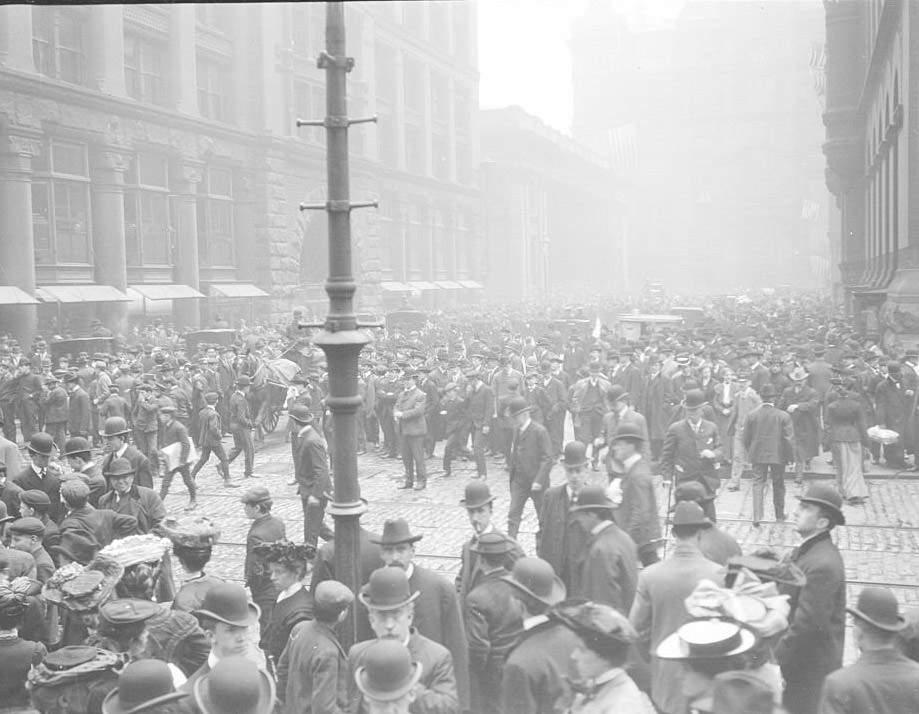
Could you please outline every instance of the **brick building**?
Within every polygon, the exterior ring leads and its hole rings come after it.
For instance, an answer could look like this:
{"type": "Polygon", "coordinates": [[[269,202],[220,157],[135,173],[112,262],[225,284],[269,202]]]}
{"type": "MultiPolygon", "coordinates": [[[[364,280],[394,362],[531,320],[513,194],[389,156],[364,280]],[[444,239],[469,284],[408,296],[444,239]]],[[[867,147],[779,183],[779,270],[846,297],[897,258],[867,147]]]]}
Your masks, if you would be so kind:
{"type": "MultiPolygon", "coordinates": [[[[181,326],[207,325],[217,312],[228,319],[276,318],[298,303],[324,315],[328,249],[324,213],[298,211],[298,204],[325,201],[324,130],[296,127],[294,119],[324,117],[324,75],[314,61],[324,45],[324,5],[316,3],[0,7],[0,308],[3,327],[27,337],[37,317],[42,329],[82,334],[93,317],[123,328],[126,318],[161,315],[181,326]]],[[[375,313],[407,294],[431,306],[475,296],[485,273],[481,191],[477,185],[477,88],[475,14],[472,3],[347,3],[348,48],[357,63],[349,79],[349,112],[352,117],[379,114],[379,125],[357,125],[350,130],[352,200],[380,199],[380,209],[355,210],[352,223],[359,310],[375,313]]]]}

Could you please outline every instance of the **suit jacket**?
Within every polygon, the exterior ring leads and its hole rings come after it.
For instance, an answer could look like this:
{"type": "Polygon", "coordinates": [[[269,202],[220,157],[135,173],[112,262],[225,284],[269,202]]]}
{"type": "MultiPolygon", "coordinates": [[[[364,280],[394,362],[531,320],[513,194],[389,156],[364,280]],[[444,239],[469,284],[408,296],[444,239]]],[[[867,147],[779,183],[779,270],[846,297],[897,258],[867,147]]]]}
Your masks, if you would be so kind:
{"type": "Polygon", "coordinates": [[[629,617],[639,636],[640,649],[651,656],[651,688],[655,705],[663,712],[674,713],[686,711],[686,703],[682,691],[683,664],[679,662],[660,660],[653,654],[661,641],[690,619],[685,606],[685,601],[701,579],[709,579],[722,586],[724,578],[722,567],[706,559],[695,545],[685,542],[678,542],[668,559],[645,568],[639,574],[636,595],[629,617]]]}
{"type": "MultiPolygon", "coordinates": [[[[131,445],[128,445],[122,457],[127,459],[135,469],[135,484],[148,488],[153,488],[153,480],[150,463],[146,456],[135,447],[131,445]]],[[[103,476],[109,471],[111,462],[116,458],[115,453],[109,453],[104,457],[100,466],[103,476]]]]}
{"type": "Polygon", "coordinates": [[[19,518],[21,514],[21,496],[24,490],[11,480],[7,480],[0,488],[0,498],[6,506],[8,515],[19,518]]]}
{"type": "Polygon", "coordinates": [[[518,479],[530,485],[539,484],[545,490],[549,485],[554,452],[548,432],[544,426],[531,420],[525,431],[515,430],[509,466],[511,480],[518,479]]]}
{"type": "Polygon", "coordinates": [[[715,468],[721,457],[722,452],[720,435],[716,426],[712,422],[703,420],[697,434],[686,419],[678,422],[669,427],[665,436],[661,457],[661,470],[665,476],[675,478],[677,482],[692,480],[700,481],[705,486],[709,495],[713,495],[717,490],[720,480],[715,468]],[[703,459],[699,453],[706,448],[714,452],[715,458],[703,459]]]}
{"type": "Polygon", "coordinates": [[[158,494],[152,489],[139,486],[135,484],[126,496],[119,499],[117,494],[112,490],[103,495],[99,500],[99,510],[107,509],[123,515],[135,516],[137,522],[137,530],[139,534],[147,534],[154,530],[165,517],[166,513],[163,502],[158,494]]]}
{"type": "Polygon", "coordinates": [[[447,648],[451,654],[457,691],[461,705],[464,709],[468,708],[469,698],[468,648],[462,616],[461,606],[456,592],[447,579],[440,575],[415,564],[409,581],[411,592],[421,592],[415,606],[414,626],[421,635],[447,648]]]}
{"type": "Polygon", "coordinates": [[[81,508],[71,510],[60,523],[59,530],[61,536],[69,532],[74,532],[84,536],[91,536],[103,547],[110,544],[113,540],[137,533],[138,520],[134,515],[119,513],[111,510],[95,508],[89,504],[81,508]]]}
{"type": "Polygon", "coordinates": [[[47,469],[45,479],[40,478],[30,464],[13,478],[13,483],[24,491],[29,490],[40,490],[46,493],[50,500],[49,514],[53,520],[57,521],[61,510],[60,487],[60,479],[51,471],[47,469]]]}
{"type": "Polygon", "coordinates": [[[467,640],[469,644],[470,669],[478,673],[485,673],[491,668],[501,669],[510,650],[523,630],[523,611],[511,585],[500,579],[510,572],[502,567],[483,574],[479,584],[471,590],[464,604],[464,616],[467,640]]]}
{"type": "Polygon", "coordinates": [[[586,549],[580,556],[575,567],[573,582],[568,596],[584,598],[591,601],[609,605],[625,615],[630,611],[635,594],[638,575],[638,553],[634,541],[610,520],[596,526],[590,534],[586,549]]]}
{"type": "Polygon", "coordinates": [[[910,714],[919,708],[919,664],[908,658],[897,648],[883,650],[863,652],[855,663],[830,674],[825,678],[818,714],[910,714]]]}
{"type": "Polygon", "coordinates": [[[68,400],[68,396],[66,390],[59,385],[52,388],[43,401],[44,413],[44,420],[46,424],[61,423],[66,423],[69,417],[68,400]]]}
{"type": "Polygon", "coordinates": [[[18,447],[14,442],[8,440],[0,434],[0,463],[4,464],[8,475],[18,474],[22,469],[22,461],[18,447]]]}
{"type": "Polygon", "coordinates": [[[247,534],[246,551],[244,566],[245,585],[250,588],[253,600],[264,600],[277,598],[278,590],[271,581],[267,566],[255,556],[253,550],[256,545],[278,541],[285,537],[286,531],[284,522],[279,518],[268,513],[254,519],[247,534]]]}
{"type": "Polygon", "coordinates": [[[478,388],[478,389],[470,394],[467,401],[467,415],[472,424],[479,429],[485,426],[491,426],[495,416],[496,405],[494,392],[491,387],[483,383],[478,388]]]}
{"type": "Polygon", "coordinates": [[[805,586],[799,589],[780,586],[780,592],[790,595],[791,610],[788,627],[775,650],[776,659],[783,669],[796,673],[795,679],[808,679],[819,691],[819,683],[827,674],[841,667],[845,634],[846,575],[843,560],[829,532],[822,532],[803,543],[789,554],[790,560],[801,568],[807,579],[805,586]]]}
{"type": "Polygon", "coordinates": [[[90,398],[86,391],[81,387],[78,386],[70,392],[68,406],[68,427],[71,434],[84,434],[88,435],[92,430],[92,420],[90,398]]]}
{"type": "Polygon", "coordinates": [[[211,406],[206,406],[199,411],[198,420],[198,443],[203,447],[214,447],[220,445],[222,441],[222,428],[221,417],[215,408],[211,406]]]}
{"type": "Polygon", "coordinates": [[[567,524],[571,502],[569,498],[567,484],[561,484],[550,488],[545,491],[542,502],[540,518],[538,518],[539,528],[536,538],[536,544],[537,556],[550,563],[558,576],[567,584],[571,582],[566,573],[566,564],[567,524]]]}
{"type": "Polygon", "coordinates": [[[414,388],[408,391],[404,390],[398,394],[395,405],[394,410],[402,413],[402,417],[396,420],[397,433],[407,436],[415,436],[426,435],[428,426],[425,417],[427,402],[427,397],[421,390],[414,388]]]}
{"type": "Polygon", "coordinates": [[[555,419],[564,416],[567,406],[567,390],[563,383],[556,377],[550,375],[548,379],[540,378],[539,385],[543,387],[547,408],[544,415],[547,420],[555,419]]]}
{"type": "Polygon", "coordinates": [[[765,403],[748,416],[743,435],[743,441],[750,463],[757,464],[786,464],[794,460],[794,435],[791,416],[787,413],[769,403],[765,403]]]}
{"type": "Polygon", "coordinates": [[[785,389],[777,406],[781,409],[787,411],[791,405],[796,405],[795,411],[790,412],[794,436],[794,442],[798,449],[798,453],[805,458],[812,458],[818,455],[818,447],[820,435],[819,413],[820,405],[820,399],[816,390],[810,387],[805,386],[797,394],[793,386],[785,389]]]}
{"type": "Polygon", "coordinates": [[[601,433],[604,443],[609,448],[606,455],[605,462],[609,473],[621,473],[621,467],[615,461],[611,445],[615,434],[618,428],[623,425],[630,425],[636,427],[643,436],[643,441],[640,447],[640,453],[649,463],[651,459],[650,442],[647,423],[644,417],[629,406],[621,416],[614,410],[604,415],[601,433]]]}
{"type": "Polygon", "coordinates": [[[294,466],[296,479],[301,497],[305,498],[309,496],[321,499],[333,489],[329,475],[328,459],[325,442],[313,426],[305,426],[298,434],[294,466]]]}
{"type": "Polygon", "coordinates": [[[235,431],[249,429],[253,427],[253,423],[248,400],[243,392],[239,391],[234,391],[229,400],[229,427],[231,431],[235,431]]]}
{"type": "Polygon", "coordinates": [[[646,545],[661,538],[661,530],[656,501],[656,493],[649,461],[641,457],[622,476],[622,502],[613,514],[617,525],[629,535],[639,549],[646,545]]]}
{"type": "MultiPolygon", "coordinates": [[[[457,683],[454,673],[450,653],[446,648],[417,632],[413,629],[409,637],[408,648],[412,656],[412,660],[422,664],[422,672],[416,697],[408,710],[413,714],[459,714],[463,709],[457,694],[457,683]]],[[[353,714],[366,714],[368,709],[361,693],[355,683],[354,675],[357,669],[363,665],[366,651],[373,640],[356,643],[348,652],[350,703],[349,711],[353,714]]]]}
{"type": "Polygon", "coordinates": [[[189,437],[187,428],[176,418],[168,425],[162,427],[160,438],[160,446],[164,447],[176,442],[181,443],[180,452],[179,464],[184,464],[187,462],[191,444],[189,437]]]}
{"type": "Polygon", "coordinates": [[[738,430],[742,433],[745,424],[749,415],[762,404],[762,400],[756,391],[749,389],[742,392],[739,390],[735,390],[734,400],[732,410],[728,424],[728,434],[733,436],[738,430]]]}
{"type": "Polygon", "coordinates": [[[569,660],[573,652],[581,643],[580,637],[558,621],[544,621],[527,629],[510,652],[504,666],[499,710],[504,714],[555,714],[562,709],[571,695],[569,679],[569,660]]]}
{"type": "Polygon", "coordinates": [[[643,400],[639,411],[646,417],[651,439],[664,439],[671,422],[673,408],[677,402],[670,380],[661,373],[648,380],[643,390],[643,400]]]}
{"type": "MultiPolygon", "coordinates": [[[[471,547],[478,539],[478,535],[464,543],[461,554],[461,567],[455,579],[456,589],[461,602],[465,602],[468,593],[478,585],[483,575],[483,564],[477,553],[472,552],[471,547]]],[[[510,573],[516,560],[525,555],[521,547],[514,541],[513,548],[505,556],[504,566],[510,573]]],[[[501,533],[506,538],[508,537],[493,526],[489,532],[501,533]]]]}
{"type": "Polygon", "coordinates": [[[348,703],[349,673],[347,658],[334,630],[324,623],[306,620],[295,625],[286,646],[277,663],[277,689],[282,714],[338,714],[346,714],[348,703]]]}
{"type": "Polygon", "coordinates": [[[828,403],[826,407],[825,418],[828,442],[846,442],[867,444],[867,422],[864,407],[860,401],[853,398],[845,397],[828,403]]]}

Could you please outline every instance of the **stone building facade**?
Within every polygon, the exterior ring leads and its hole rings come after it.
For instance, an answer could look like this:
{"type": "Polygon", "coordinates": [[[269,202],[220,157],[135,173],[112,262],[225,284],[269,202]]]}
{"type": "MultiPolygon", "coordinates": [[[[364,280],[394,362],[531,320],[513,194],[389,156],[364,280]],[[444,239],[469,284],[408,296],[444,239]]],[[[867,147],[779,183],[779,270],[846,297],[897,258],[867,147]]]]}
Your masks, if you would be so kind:
{"type": "MultiPolygon", "coordinates": [[[[324,129],[296,126],[296,118],[315,119],[325,116],[324,73],[315,66],[324,45],[324,5],[317,3],[3,7],[0,11],[0,315],[4,328],[27,338],[37,321],[43,331],[83,334],[94,317],[123,330],[128,319],[161,316],[179,326],[207,326],[217,313],[229,321],[276,318],[303,304],[317,317],[324,315],[328,249],[324,213],[298,210],[298,204],[325,202],[326,167],[324,129]]],[[[352,220],[359,311],[380,314],[389,300],[451,301],[476,292],[485,271],[476,251],[482,245],[482,193],[477,184],[477,79],[474,5],[466,2],[426,3],[347,3],[348,49],[356,64],[349,78],[349,115],[379,115],[379,123],[356,125],[349,131],[352,201],[380,199],[380,209],[355,210],[352,220]]]]}

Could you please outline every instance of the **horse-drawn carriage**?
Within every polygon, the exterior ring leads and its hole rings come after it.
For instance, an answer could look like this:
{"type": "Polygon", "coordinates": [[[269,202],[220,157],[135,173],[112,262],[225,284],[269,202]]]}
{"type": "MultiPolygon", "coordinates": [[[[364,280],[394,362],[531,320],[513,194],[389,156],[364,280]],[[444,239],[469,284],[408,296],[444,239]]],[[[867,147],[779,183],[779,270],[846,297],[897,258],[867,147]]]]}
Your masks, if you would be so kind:
{"type": "Polygon", "coordinates": [[[91,358],[94,353],[113,353],[114,341],[112,337],[87,337],[81,338],[55,340],[50,343],[50,351],[55,367],[59,364],[61,358],[66,357],[72,362],[82,353],[87,353],[91,358]]]}

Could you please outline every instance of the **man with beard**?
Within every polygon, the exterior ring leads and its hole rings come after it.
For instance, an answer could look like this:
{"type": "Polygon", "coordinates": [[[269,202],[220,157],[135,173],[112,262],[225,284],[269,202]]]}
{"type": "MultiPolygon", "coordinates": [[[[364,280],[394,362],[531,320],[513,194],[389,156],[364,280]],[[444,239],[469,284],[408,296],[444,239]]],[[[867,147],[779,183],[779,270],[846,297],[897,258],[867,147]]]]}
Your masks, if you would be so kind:
{"type": "Polygon", "coordinates": [[[467,594],[478,584],[482,571],[480,560],[473,548],[482,536],[491,533],[496,533],[507,539],[512,545],[505,554],[504,565],[508,571],[512,570],[514,562],[525,554],[517,543],[500,532],[492,523],[494,498],[487,483],[480,481],[473,481],[467,484],[464,497],[460,502],[464,506],[474,534],[463,546],[461,557],[461,567],[456,579],[456,588],[461,601],[465,602],[467,594]]]}
{"type": "Polygon", "coordinates": [[[420,634],[447,648],[452,656],[458,695],[463,709],[469,708],[468,652],[459,599],[455,590],[445,578],[414,563],[415,544],[422,536],[412,534],[408,524],[403,518],[385,521],[382,536],[371,541],[380,545],[382,558],[386,565],[400,568],[407,576],[412,593],[419,593],[414,613],[414,624],[420,634]]]}

